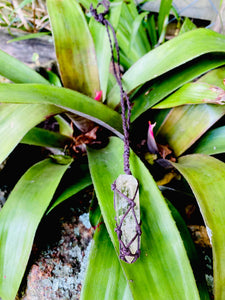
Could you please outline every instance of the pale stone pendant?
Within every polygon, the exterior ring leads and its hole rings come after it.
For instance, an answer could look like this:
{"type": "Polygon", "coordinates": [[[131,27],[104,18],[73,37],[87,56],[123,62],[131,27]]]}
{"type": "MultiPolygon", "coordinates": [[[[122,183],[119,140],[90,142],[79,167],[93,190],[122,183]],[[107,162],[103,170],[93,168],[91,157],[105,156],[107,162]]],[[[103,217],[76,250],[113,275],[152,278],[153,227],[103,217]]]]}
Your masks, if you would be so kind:
{"type": "Polygon", "coordinates": [[[116,229],[119,241],[120,247],[120,258],[126,262],[131,263],[135,262],[140,255],[140,237],[141,233],[140,226],[140,210],[139,197],[138,182],[134,176],[125,174],[119,176],[114,183],[112,187],[114,191],[114,206],[116,213],[116,219],[117,227],[116,229]]]}

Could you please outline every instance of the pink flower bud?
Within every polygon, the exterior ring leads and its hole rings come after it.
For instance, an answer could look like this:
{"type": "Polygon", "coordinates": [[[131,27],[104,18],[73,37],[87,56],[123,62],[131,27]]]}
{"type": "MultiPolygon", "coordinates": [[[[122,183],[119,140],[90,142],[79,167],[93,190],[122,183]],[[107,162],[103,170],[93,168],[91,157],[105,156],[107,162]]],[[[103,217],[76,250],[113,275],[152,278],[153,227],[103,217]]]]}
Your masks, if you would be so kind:
{"type": "Polygon", "coordinates": [[[153,131],[154,126],[155,128],[156,123],[152,124],[151,123],[149,120],[149,125],[147,137],[147,145],[150,153],[155,154],[159,153],[158,152],[158,149],[155,139],[153,131]]]}
{"type": "Polygon", "coordinates": [[[102,91],[100,90],[101,91],[96,91],[96,95],[94,99],[97,101],[101,101],[102,97],[102,91]]]}

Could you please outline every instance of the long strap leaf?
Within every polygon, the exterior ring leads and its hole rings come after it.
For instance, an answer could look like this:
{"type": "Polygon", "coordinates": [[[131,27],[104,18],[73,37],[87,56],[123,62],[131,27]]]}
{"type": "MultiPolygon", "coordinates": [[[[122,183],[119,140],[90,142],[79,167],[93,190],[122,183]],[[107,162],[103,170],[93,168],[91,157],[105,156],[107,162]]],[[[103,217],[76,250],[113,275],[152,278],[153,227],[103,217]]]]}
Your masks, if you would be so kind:
{"type": "Polygon", "coordinates": [[[85,16],[79,4],[74,0],[47,0],[47,5],[53,32],[55,44],[56,54],[59,65],[62,80],[65,87],[82,92],[83,93],[94,98],[96,91],[99,91],[99,79],[96,55],[94,45],[85,16]]]}
{"type": "Polygon", "coordinates": [[[212,155],[214,154],[225,153],[225,126],[223,126],[212,130],[206,133],[193,150],[194,153],[198,153],[212,155]]]}
{"type": "Polygon", "coordinates": [[[4,52],[4,51],[0,50],[0,74],[5,77],[16,83],[36,83],[49,84],[49,83],[46,79],[36,72],[20,61],[4,52]]]}
{"type": "Polygon", "coordinates": [[[1,276],[0,285],[0,296],[5,300],[14,300],[19,287],[28,261],[32,246],[34,237],[39,223],[51,200],[61,178],[69,165],[56,164],[52,159],[46,159],[30,168],[22,177],[11,193],[0,213],[0,272],[1,276]]]}
{"type": "MultiPolygon", "coordinates": [[[[0,163],[8,156],[15,147],[21,140],[29,130],[52,115],[57,114],[62,112],[62,109],[53,105],[25,104],[6,104],[2,103],[0,106],[0,135],[1,139],[0,156],[0,163]]],[[[9,86],[13,86],[11,83],[9,86]]]]}
{"type": "Polygon", "coordinates": [[[225,75],[225,68],[223,67],[211,71],[206,74],[199,79],[195,82],[185,84],[181,88],[161,102],[153,108],[166,108],[173,107],[186,104],[200,104],[204,103],[225,104],[225,87],[223,82],[225,75]]]}
{"type": "Polygon", "coordinates": [[[51,148],[57,148],[62,150],[73,142],[73,139],[69,137],[56,132],[51,131],[44,129],[36,127],[34,127],[25,135],[21,141],[21,143],[25,144],[51,148]]]}
{"type": "Polygon", "coordinates": [[[108,107],[78,92],[73,91],[69,89],[51,86],[42,85],[34,84],[25,85],[21,84],[17,85],[7,84],[0,84],[0,102],[5,103],[12,103],[43,104],[41,105],[49,104],[53,104],[66,111],[74,113],[78,115],[89,119],[103,126],[112,131],[120,137],[122,137],[122,126],[121,117],[119,114],[108,107]]]}
{"type": "MultiPolygon", "coordinates": [[[[154,181],[148,171],[134,153],[131,153],[131,164],[132,174],[139,180],[140,188],[140,197],[142,228],[142,237],[141,256],[135,263],[130,265],[122,261],[121,264],[134,299],[199,299],[198,292],[192,271],[184,248],[183,243],[166,204],[154,181]]],[[[106,227],[118,255],[119,253],[117,236],[114,230],[115,226],[113,199],[113,193],[111,190],[111,185],[118,176],[123,173],[123,163],[122,159],[123,147],[122,141],[117,138],[112,138],[108,146],[101,150],[88,149],[88,155],[90,170],[94,186],[106,227]]]]}
{"type": "MultiPolygon", "coordinates": [[[[123,79],[126,92],[130,92],[144,83],[161,75],[191,60],[204,54],[215,52],[220,52],[225,53],[225,36],[206,29],[197,29],[181,35],[152,50],[140,59],[123,75],[123,79]]],[[[119,90],[117,86],[115,86],[110,92],[108,96],[108,104],[112,107],[118,106],[119,100],[119,90]]]]}
{"type": "Polygon", "coordinates": [[[133,298],[130,291],[129,286],[126,280],[114,248],[107,231],[103,222],[100,221],[97,226],[97,227],[89,256],[90,257],[88,267],[86,273],[86,277],[82,289],[81,300],[89,300],[91,295],[92,300],[112,299],[115,300],[132,300],[133,298]],[[96,267],[99,270],[96,273],[96,267]]]}
{"type": "MultiPolygon", "coordinates": [[[[153,106],[157,103],[180,87],[184,84],[192,80],[210,70],[218,67],[225,64],[225,55],[219,56],[204,55],[196,60],[196,59],[190,62],[171,71],[160,77],[155,80],[153,80],[142,89],[135,95],[133,97],[133,106],[132,110],[131,121],[133,121],[144,112],[153,106]]],[[[218,85],[218,80],[215,82],[208,82],[212,84],[218,85]]],[[[214,78],[218,78],[213,71],[214,78]]]]}
{"type": "Polygon", "coordinates": [[[210,156],[198,154],[193,155],[185,156],[179,159],[178,163],[173,163],[174,167],[183,175],[191,187],[195,195],[206,224],[212,232],[213,258],[214,280],[214,295],[215,299],[225,299],[225,258],[224,254],[225,244],[225,220],[224,216],[225,206],[224,198],[225,192],[225,164],[222,162],[210,156]]]}
{"type": "Polygon", "coordinates": [[[225,90],[221,89],[216,86],[209,84],[200,82],[197,82],[193,83],[189,83],[180,88],[180,89],[164,100],[152,108],[162,109],[166,108],[170,108],[187,104],[202,104],[206,103],[217,104],[225,104],[225,90]]]}
{"type": "Polygon", "coordinates": [[[200,105],[187,105],[173,108],[169,113],[160,127],[158,133],[157,131],[157,136],[165,141],[173,149],[176,156],[179,156],[198,140],[200,136],[204,134],[209,128],[225,114],[225,106],[216,105],[202,104],[200,105]]]}

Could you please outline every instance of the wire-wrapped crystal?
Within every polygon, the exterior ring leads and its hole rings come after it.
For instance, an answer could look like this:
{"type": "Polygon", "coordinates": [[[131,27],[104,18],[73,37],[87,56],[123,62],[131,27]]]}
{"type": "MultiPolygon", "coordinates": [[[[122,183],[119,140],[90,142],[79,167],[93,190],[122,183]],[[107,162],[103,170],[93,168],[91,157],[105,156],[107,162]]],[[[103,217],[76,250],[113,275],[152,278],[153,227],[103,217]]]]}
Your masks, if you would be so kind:
{"type": "Polygon", "coordinates": [[[139,196],[138,181],[131,175],[124,174],[120,175],[114,183],[112,187],[114,191],[114,206],[116,213],[116,221],[117,225],[116,230],[118,237],[120,249],[120,258],[126,262],[131,263],[135,262],[140,255],[140,237],[141,233],[140,226],[140,213],[139,196]]]}

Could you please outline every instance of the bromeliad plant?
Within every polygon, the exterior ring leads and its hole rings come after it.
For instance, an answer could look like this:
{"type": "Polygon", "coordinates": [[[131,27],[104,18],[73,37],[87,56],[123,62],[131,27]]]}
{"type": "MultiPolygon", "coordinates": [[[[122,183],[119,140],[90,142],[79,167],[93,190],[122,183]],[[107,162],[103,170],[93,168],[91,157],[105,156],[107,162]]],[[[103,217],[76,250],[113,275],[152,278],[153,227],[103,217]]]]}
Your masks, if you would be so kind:
{"type": "MultiPolygon", "coordinates": [[[[119,260],[119,246],[115,230],[115,215],[111,185],[118,176],[123,173],[123,135],[121,117],[119,113],[120,93],[118,86],[109,71],[111,56],[110,47],[105,28],[82,10],[80,5],[74,0],[47,0],[60,75],[63,87],[54,86],[46,79],[4,52],[0,52],[0,73],[15,84],[0,84],[0,133],[1,137],[0,162],[4,161],[20,142],[60,150],[62,155],[53,155],[31,167],[19,180],[0,213],[0,295],[3,300],[13,300],[19,288],[29,257],[36,230],[43,216],[63,201],[93,183],[101,213],[95,212],[91,219],[98,219],[100,224],[95,233],[85,280],[81,295],[81,299],[168,299],[209,299],[204,277],[192,271],[198,262],[195,250],[184,222],[171,203],[165,200],[148,168],[132,150],[130,154],[130,166],[132,173],[139,182],[141,218],[142,222],[141,255],[135,263],[129,264],[119,260]],[[104,148],[87,147],[89,173],[77,180],[58,197],[54,197],[57,186],[69,167],[75,170],[79,163],[75,154],[81,144],[89,144],[96,139],[96,123],[99,128],[108,128],[109,142],[104,148]],[[40,122],[55,115],[60,129],[58,133],[36,127],[40,122]],[[81,130],[80,136],[75,136],[67,122],[68,118],[81,130]]],[[[136,62],[130,66],[123,65],[125,72],[122,78],[123,85],[133,104],[131,119],[133,127],[148,113],[151,122],[156,121],[156,149],[154,166],[171,166],[179,172],[190,186],[197,201],[206,224],[212,233],[214,273],[214,298],[222,300],[225,296],[225,261],[223,253],[225,245],[224,235],[225,229],[224,211],[225,178],[224,163],[211,155],[224,152],[224,126],[216,127],[215,123],[223,117],[225,110],[223,104],[225,70],[221,68],[225,63],[225,37],[210,30],[198,29],[183,34],[151,50],[148,45],[145,31],[133,2],[128,3],[115,1],[111,3],[109,19],[114,28],[123,33],[123,39],[117,39],[126,59],[133,51],[141,53],[136,62]],[[167,159],[168,148],[173,150],[173,159],[167,159]],[[161,151],[159,144],[166,145],[167,152],[161,151]],[[196,82],[191,81],[200,77],[196,82]]],[[[82,1],[83,8],[89,9],[90,1],[82,1]]],[[[149,150],[151,146],[152,136],[148,141],[149,150]]],[[[171,5],[168,0],[161,3],[171,5]]]]}

